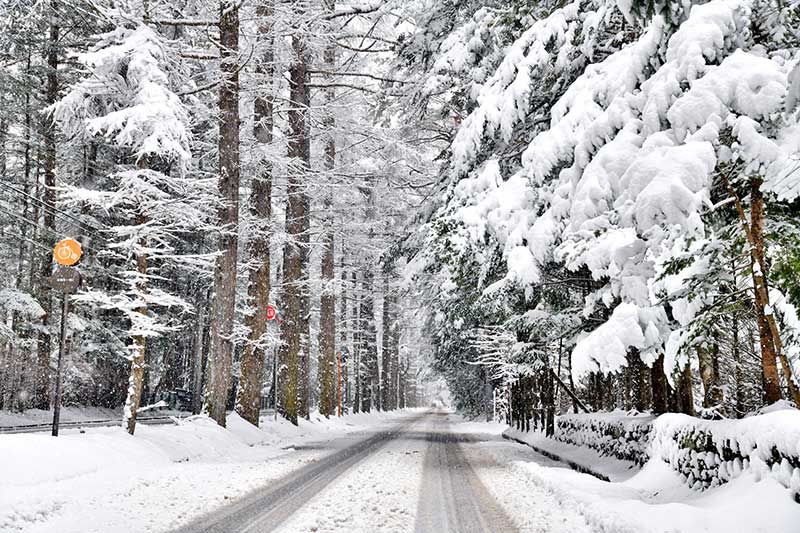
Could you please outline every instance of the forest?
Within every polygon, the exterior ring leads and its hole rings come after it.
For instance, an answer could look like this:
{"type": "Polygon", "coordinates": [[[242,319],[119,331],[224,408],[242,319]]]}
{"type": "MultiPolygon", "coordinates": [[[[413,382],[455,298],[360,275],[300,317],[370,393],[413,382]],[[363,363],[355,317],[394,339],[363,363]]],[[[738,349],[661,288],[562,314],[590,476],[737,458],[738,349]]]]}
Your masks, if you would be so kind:
{"type": "Polygon", "coordinates": [[[203,412],[224,427],[228,410],[258,426],[260,409],[274,407],[293,424],[318,410],[323,416],[401,408],[448,400],[462,413],[554,429],[555,416],[573,411],[677,412],[711,419],[744,417],[770,405],[800,405],[800,225],[800,2],[767,0],[384,1],[7,0],[0,7],[0,234],[5,251],[0,292],[0,410],[51,409],[62,320],[66,324],[63,404],[122,408],[123,425],[134,434],[138,413],[179,390],[193,413],[203,412]],[[47,282],[56,269],[52,246],[66,237],[81,243],[80,290],[64,296],[47,282]]]}

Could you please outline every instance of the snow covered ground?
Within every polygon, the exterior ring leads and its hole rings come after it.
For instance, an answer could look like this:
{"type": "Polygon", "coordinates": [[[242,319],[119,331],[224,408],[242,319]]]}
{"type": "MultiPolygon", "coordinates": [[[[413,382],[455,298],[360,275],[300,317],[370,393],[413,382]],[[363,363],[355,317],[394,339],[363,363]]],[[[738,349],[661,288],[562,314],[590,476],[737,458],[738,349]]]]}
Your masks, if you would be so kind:
{"type": "Polygon", "coordinates": [[[66,430],[57,439],[45,434],[1,435],[0,443],[0,531],[63,532],[165,531],[184,523],[191,517],[207,512],[274,480],[326,453],[325,447],[316,444],[389,424],[404,413],[353,415],[339,419],[302,421],[297,428],[284,421],[262,420],[262,429],[256,429],[235,415],[229,416],[227,431],[205,417],[193,417],[176,426],[138,426],[135,438],[131,437],[120,427],[66,430]]]}
{"type": "Polygon", "coordinates": [[[603,481],[591,475],[563,468],[556,461],[549,465],[543,461],[510,461],[509,468],[520,478],[524,478],[556,495],[561,502],[578,509],[595,531],[624,532],[695,533],[768,532],[793,533],[800,530],[800,505],[793,501],[789,491],[774,479],[766,476],[759,480],[754,473],[747,473],[720,487],[703,492],[692,490],[667,463],[659,458],[650,461],[640,470],[632,463],[602,456],[593,450],[546,438],[539,432],[525,433],[509,429],[506,434],[608,477],[612,482],[603,481]]]}
{"type": "MultiPolygon", "coordinates": [[[[502,438],[504,425],[466,421],[459,416],[438,414],[417,420],[353,465],[308,500],[280,526],[280,532],[311,531],[421,531],[420,510],[444,507],[443,494],[454,494],[452,505],[497,505],[495,512],[507,515],[519,531],[576,533],[591,532],[746,532],[795,533],[800,522],[800,507],[776,480],[743,475],[724,486],[701,493],[689,489],[664,461],[652,461],[643,468],[618,471],[619,465],[565,443],[537,442],[555,446],[571,460],[589,461],[613,476],[610,483],[576,471],[525,446],[502,438]],[[453,480],[465,479],[480,490],[453,485],[453,480]],[[446,475],[448,470],[462,470],[455,475],[446,475]]],[[[139,427],[134,438],[119,428],[93,428],[81,433],[70,429],[57,439],[45,434],[0,435],[0,532],[156,532],[173,530],[226,505],[348,445],[422,413],[361,414],[327,420],[317,417],[296,427],[282,421],[264,420],[259,430],[232,414],[226,430],[201,416],[173,426],[139,427]]]]}

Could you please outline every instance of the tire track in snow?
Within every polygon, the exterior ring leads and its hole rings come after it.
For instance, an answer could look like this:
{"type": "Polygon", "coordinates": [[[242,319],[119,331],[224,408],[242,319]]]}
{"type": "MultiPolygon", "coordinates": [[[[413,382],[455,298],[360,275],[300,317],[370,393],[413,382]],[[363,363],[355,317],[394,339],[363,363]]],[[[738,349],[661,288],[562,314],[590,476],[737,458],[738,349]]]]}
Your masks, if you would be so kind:
{"type": "Polygon", "coordinates": [[[429,432],[430,444],[426,455],[424,476],[421,490],[415,529],[417,533],[438,532],[509,532],[518,530],[505,511],[479,479],[461,448],[460,441],[471,440],[467,436],[450,433],[447,415],[437,414],[433,430],[429,432]]]}
{"type": "Polygon", "coordinates": [[[378,432],[372,436],[340,450],[300,469],[272,485],[259,490],[231,505],[199,519],[178,530],[177,533],[262,533],[273,531],[315,496],[348,470],[391,440],[397,437],[407,427],[425,415],[420,415],[396,426],[392,430],[378,432]]]}

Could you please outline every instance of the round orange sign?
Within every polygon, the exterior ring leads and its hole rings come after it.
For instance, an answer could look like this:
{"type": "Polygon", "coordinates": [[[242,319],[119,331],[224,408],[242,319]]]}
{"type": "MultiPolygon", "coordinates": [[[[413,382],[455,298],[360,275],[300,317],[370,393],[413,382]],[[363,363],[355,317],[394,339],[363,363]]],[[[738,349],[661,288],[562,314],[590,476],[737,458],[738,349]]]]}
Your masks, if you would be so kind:
{"type": "Polygon", "coordinates": [[[60,241],[55,245],[53,253],[54,258],[57,263],[63,266],[71,266],[77,263],[81,257],[82,253],[81,246],[76,240],[69,238],[60,241]]]}

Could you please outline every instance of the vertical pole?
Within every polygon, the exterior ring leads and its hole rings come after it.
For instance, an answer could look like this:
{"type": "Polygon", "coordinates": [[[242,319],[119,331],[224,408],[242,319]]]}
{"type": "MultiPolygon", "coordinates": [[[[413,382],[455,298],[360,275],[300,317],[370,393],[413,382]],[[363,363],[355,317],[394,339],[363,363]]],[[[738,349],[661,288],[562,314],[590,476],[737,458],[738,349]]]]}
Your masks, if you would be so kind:
{"type": "Polygon", "coordinates": [[[201,412],[202,404],[201,400],[202,390],[202,370],[203,348],[204,326],[204,314],[198,305],[197,327],[194,351],[192,393],[192,414],[196,415],[201,412]]]}
{"type": "Polygon", "coordinates": [[[54,399],[53,402],[53,415],[52,436],[58,436],[61,400],[62,392],[62,377],[66,348],[67,318],[69,310],[69,299],[67,293],[63,293],[61,323],[60,342],[57,366],[57,370],[54,399]]]}
{"type": "Polygon", "coordinates": [[[337,357],[337,410],[338,416],[342,417],[341,386],[341,352],[338,352],[337,357]]]}
{"type": "Polygon", "coordinates": [[[273,379],[272,388],[273,400],[274,420],[277,421],[277,413],[278,415],[277,406],[277,393],[278,395],[277,386],[277,370],[278,352],[274,349],[272,350],[273,356],[273,379]]]}

